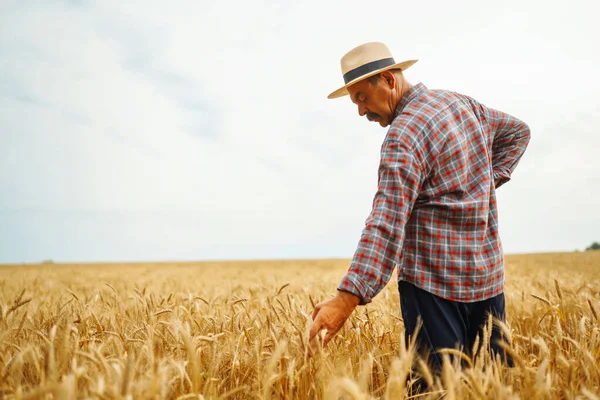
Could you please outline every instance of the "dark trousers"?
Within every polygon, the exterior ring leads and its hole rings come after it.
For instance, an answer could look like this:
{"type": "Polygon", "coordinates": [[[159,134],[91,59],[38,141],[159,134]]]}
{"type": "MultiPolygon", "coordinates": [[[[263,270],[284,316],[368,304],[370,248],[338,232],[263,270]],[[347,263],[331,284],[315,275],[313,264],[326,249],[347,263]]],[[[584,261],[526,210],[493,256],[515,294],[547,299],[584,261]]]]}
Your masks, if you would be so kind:
{"type": "MultiPolygon", "coordinates": [[[[442,348],[458,349],[470,357],[476,336],[479,335],[479,348],[483,340],[483,327],[488,323],[488,316],[490,312],[494,318],[505,321],[505,301],[503,293],[492,298],[478,302],[468,303],[456,302],[444,299],[418,288],[412,284],[404,281],[399,281],[399,287],[401,307],[406,333],[406,342],[407,346],[416,329],[419,317],[422,324],[416,338],[417,351],[424,357],[434,374],[438,373],[442,366],[442,355],[435,351],[442,348]]],[[[489,349],[493,355],[500,354],[505,363],[509,366],[513,367],[513,360],[497,345],[498,341],[508,341],[495,323],[490,338],[489,349]]]]}

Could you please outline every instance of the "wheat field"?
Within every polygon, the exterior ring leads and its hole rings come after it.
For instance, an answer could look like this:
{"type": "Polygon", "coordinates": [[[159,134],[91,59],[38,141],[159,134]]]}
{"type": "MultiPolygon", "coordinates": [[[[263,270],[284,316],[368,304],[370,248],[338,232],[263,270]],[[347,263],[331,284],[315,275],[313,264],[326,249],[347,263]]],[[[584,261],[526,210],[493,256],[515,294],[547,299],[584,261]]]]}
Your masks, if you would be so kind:
{"type": "MultiPolygon", "coordinates": [[[[567,254],[507,255],[507,325],[502,328],[512,337],[509,350],[517,362],[510,370],[480,351],[473,359],[446,363],[440,376],[433,376],[411,348],[404,347],[403,328],[395,279],[368,305],[357,309],[334,340],[314,357],[307,356],[308,329],[314,304],[331,296],[348,265],[348,260],[128,264],[34,265],[0,266],[0,399],[369,399],[414,398],[575,399],[600,399],[600,251],[567,254]],[[429,394],[411,395],[412,383],[419,375],[434,385],[429,394]]],[[[479,342],[485,347],[486,335],[479,342]]]]}

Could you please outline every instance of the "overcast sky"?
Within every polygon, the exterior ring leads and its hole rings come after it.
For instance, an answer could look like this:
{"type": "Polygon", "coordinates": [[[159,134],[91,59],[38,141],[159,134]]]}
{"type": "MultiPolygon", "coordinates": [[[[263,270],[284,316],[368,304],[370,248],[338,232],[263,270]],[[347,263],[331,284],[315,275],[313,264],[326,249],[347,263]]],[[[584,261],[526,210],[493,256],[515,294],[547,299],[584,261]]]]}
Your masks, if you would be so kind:
{"type": "Polygon", "coordinates": [[[500,227],[506,253],[576,250],[600,239],[600,77],[598,6],[595,1],[415,1],[411,2],[301,1],[48,1],[0,0],[0,262],[171,260],[352,257],[375,195],[380,144],[387,130],[360,117],[348,97],[329,101],[325,96],[342,85],[339,61],[345,52],[366,41],[384,41],[398,61],[416,58],[420,60],[405,73],[409,82],[461,92],[524,120],[532,129],[532,140],[511,181],[499,190],[500,227]]]}

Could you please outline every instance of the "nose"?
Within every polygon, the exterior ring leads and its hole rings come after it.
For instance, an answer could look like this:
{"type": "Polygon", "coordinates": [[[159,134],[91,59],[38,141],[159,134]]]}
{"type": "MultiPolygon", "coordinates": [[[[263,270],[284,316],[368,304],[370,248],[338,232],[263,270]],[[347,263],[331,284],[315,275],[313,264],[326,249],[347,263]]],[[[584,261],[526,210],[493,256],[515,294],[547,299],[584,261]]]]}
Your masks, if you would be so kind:
{"type": "Polygon", "coordinates": [[[360,104],[358,104],[358,112],[361,117],[364,116],[367,112],[366,107],[364,105],[360,104]]]}

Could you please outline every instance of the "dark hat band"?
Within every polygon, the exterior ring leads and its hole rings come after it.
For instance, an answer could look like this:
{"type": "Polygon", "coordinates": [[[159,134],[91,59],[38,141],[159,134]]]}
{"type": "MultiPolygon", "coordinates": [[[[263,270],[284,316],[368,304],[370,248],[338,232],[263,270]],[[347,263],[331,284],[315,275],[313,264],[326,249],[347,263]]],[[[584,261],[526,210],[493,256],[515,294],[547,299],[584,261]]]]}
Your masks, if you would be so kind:
{"type": "Polygon", "coordinates": [[[343,75],[344,80],[346,85],[353,80],[374,71],[396,64],[393,58],[386,58],[380,60],[374,61],[367,63],[349,71],[343,75]]]}

